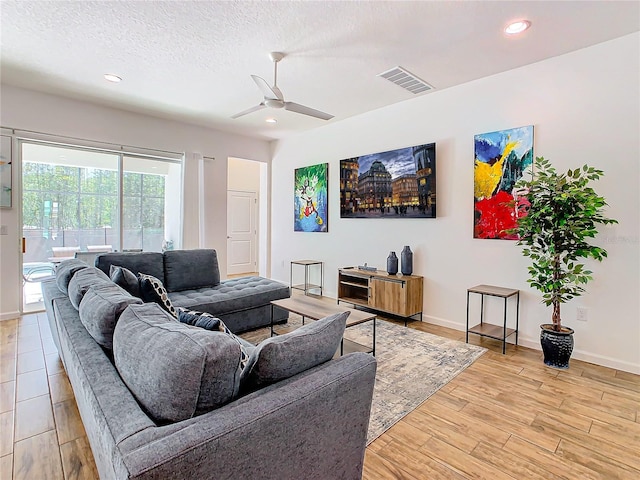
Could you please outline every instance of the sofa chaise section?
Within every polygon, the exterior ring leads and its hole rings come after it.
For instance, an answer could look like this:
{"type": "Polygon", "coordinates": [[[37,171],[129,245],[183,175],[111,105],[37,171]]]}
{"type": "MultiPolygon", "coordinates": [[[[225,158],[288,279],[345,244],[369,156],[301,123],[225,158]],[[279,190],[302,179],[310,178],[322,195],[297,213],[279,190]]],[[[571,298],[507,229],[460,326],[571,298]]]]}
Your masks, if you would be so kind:
{"type": "Polygon", "coordinates": [[[179,250],[163,252],[119,253],[115,252],[102,254],[96,258],[96,266],[108,275],[112,265],[124,267],[136,274],[143,273],[154,276],[163,282],[167,290],[169,298],[175,307],[210,313],[221,318],[233,332],[238,333],[270,325],[272,318],[275,323],[285,322],[288,317],[288,312],[277,307],[272,310],[271,301],[290,297],[290,290],[288,286],[279,282],[261,277],[246,277],[221,281],[216,251],[212,249],[197,249],[195,250],[179,250]]]}
{"type": "MultiPolygon", "coordinates": [[[[169,292],[169,297],[175,306],[214,314],[223,320],[231,330],[237,333],[269,325],[271,314],[271,301],[290,297],[289,287],[285,285],[266,278],[253,276],[227,280],[214,287],[173,292],[169,292]]],[[[288,316],[288,312],[276,307],[274,311],[274,323],[283,322],[288,316]]]]}

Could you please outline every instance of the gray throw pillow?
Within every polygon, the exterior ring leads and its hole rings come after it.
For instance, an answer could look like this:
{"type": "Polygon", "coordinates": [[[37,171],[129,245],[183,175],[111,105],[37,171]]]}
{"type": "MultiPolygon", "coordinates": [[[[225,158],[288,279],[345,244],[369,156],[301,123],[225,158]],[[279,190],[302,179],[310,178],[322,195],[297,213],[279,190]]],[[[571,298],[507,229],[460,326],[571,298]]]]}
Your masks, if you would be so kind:
{"type": "Polygon", "coordinates": [[[159,423],[177,422],[205,413],[223,405],[234,399],[238,392],[240,376],[240,347],[225,333],[208,331],[178,322],[154,302],[140,305],[131,305],[124,311],[116,325],[113,340],[114,363],[122,379],[152,419],[159,423]]]}
{"type": "Polygon", "coordinates": [[[330,360],[337,351],[343,336],[349,312],[338,313],[305,325],[290,333],[269,338],[260,343],[252,353],[247,364],[242,373],[241,382],[241,393],[248,393],[268,385],[290,377],[330,360]]]}
{"type": "Polygon", "coordinates": [[[162,282],[157,278],[153,276],[141,273],[139,275],[139,282],[141,298],[146,302],[153,302],[158,304],[175,318],[177,319],[178,313],[174,307],[162,282]]]}
{"type": "Polygon", "coordinates": [[[88,268],[88,265],[80,260],[76,259],[71,259],[60,262],[56,269],[56,282],[59,289],[66,294],[68,293],[68,286],[70,281],[77,271],[88,268]]]}
{"type": "Polygon", "coordinates": [[[111,280],[117,285],[121,287],[133,296],[140,298],[141,296],[140,291],[139,280],[137,276],[127,268],[115,265],[111,265],[109,275],[111,280]]]}
{"type": "Polygon", "coordinates": [[[120,287],[112,283],[106,283],[95,286],[89,288],[82,299],[79,308],[79,315],[81,321],[94,340],[103,347],[110,350],[113,348],[113,333],[117,322],[123,311],[131,304],[143,304],[140,299],[132,296],[120,287]]]}
{"type": "Polygon", "coordinates": [[[108,284],[113,285],[113,283],[109,278],[109,277],[96,267],[88,267],[78,271],[76,273],[71,279],[68,286],[68,297],[75,309],[79,309],[79,307],[83,297],[90,287],[101,284],[108,284]]]}

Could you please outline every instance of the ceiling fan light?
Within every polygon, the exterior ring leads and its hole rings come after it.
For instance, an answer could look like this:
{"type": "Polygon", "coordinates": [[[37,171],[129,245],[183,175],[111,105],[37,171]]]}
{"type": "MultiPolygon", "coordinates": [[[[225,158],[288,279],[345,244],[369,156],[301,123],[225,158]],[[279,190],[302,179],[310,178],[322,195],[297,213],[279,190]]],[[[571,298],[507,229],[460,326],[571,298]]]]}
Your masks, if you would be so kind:
{"type": "Polygon", "coordinates": [[[516,35],[525,31],[531,26],[531,22],[527,20],[520,20],[511,23],[505,27],[504,32],[508,35],[516,35]]]}
{"type": "Polygon", "coordinates": [[[281,100],[277,99],[266,99],[265,98],[264,103],[267,107],[274,108],[283,108],[285,103],[281,100]]]}
{"type": "Polygon", "coordinates": [[[266,123],[269,123],[273,124],[277,123],[277,119],[270,117],[270,118],[265,119],[266,123]]]}

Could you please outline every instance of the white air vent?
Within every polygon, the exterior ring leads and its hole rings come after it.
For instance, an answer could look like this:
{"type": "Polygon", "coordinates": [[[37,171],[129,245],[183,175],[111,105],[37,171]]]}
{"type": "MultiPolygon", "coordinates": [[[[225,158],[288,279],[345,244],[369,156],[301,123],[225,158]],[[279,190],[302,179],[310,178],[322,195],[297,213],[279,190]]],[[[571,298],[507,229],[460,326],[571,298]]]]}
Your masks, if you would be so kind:
{"type": "Polygon", "coordinates": [[[398,66],[391,69],[378,75],[403,88],[414,94],[419,94],[430,90],[434,88],[422,80],[401,67],[398,66]]]}

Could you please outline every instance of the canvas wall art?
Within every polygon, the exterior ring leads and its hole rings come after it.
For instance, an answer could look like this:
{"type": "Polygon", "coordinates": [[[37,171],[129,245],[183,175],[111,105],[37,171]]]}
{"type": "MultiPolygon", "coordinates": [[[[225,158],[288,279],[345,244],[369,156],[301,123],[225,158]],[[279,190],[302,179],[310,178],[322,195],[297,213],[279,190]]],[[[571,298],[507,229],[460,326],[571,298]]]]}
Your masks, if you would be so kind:
{"type": "Polygon", "coordinates": [[[389,151],[340,160],[340,194],[341,218],[436,218],[436,147],[435,143],[412,146],[389,151]]]}
{"type": "Polygon", "coordinates": [[[324,163],[295,169],[294,178],[295,187],[294,198],[294,231],[311,232],[328,232],[328,163],[324,163]]]}
{"type": "Polygon", "coordinates": [[[532,167],[533,155],[533,125],[476,135],[474,139],[475,154],[474,167],[474,238],[487,239],[510,239],[517,240],[517,235],[508,233],[508,229],[514,228],[518,217],[526,213],[526,209],[515,200],[514,184],[532,167]]]}
{"type": "Polygon", "coordinates": [[[11,137],[2,135],[4,136],[0,136],[0,208],[10,208],[12,205],[12,175],[11,152],[11,137]]]}

